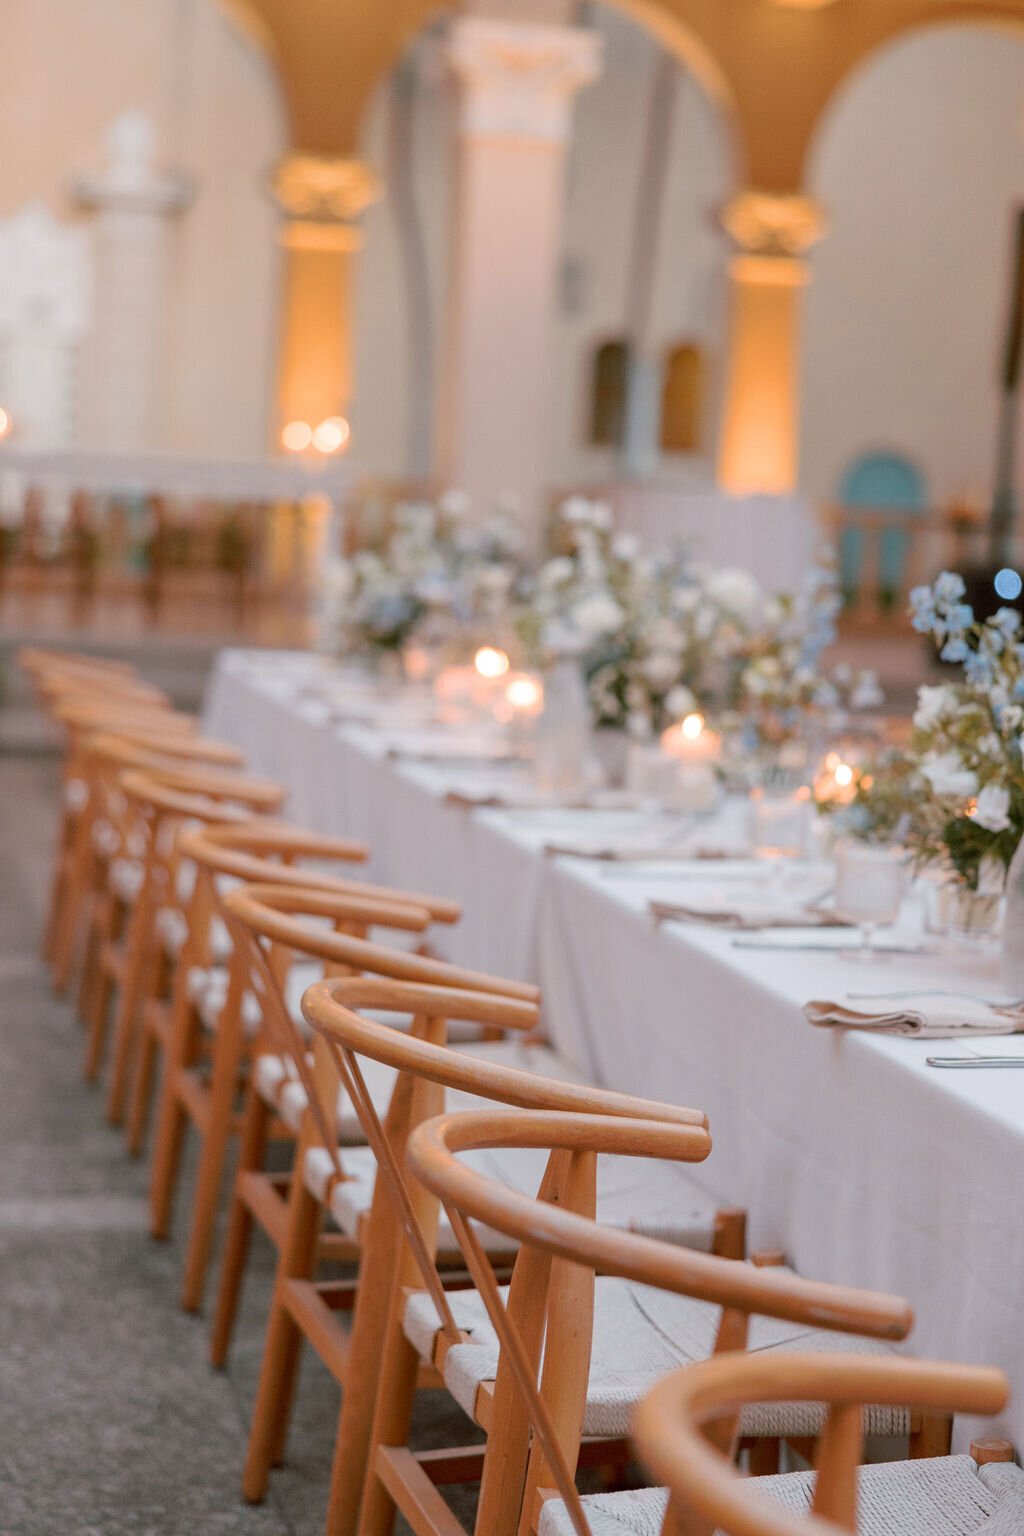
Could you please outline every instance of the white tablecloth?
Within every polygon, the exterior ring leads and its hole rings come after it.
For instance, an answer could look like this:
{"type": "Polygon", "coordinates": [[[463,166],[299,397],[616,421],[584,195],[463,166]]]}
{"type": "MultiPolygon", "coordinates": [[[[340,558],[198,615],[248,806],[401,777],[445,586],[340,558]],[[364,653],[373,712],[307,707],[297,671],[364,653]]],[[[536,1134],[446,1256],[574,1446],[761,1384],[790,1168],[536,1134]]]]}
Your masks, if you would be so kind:
{"type": "MultiPolygon", "coordinates": [[[[1018,1388],[1001,1430],[1024,1444],[1024,1236],[1024,1071],[938,1071],[925,1065],[926,1055],[971,1054],[967,1046],[813,1029],[799,1011],[809,998],[836,998],[855,988],[959,987],[1000,994],[997,958],[972,954],[894,956],[869,967],[835,954],[747,951],[729,931],[688,924],[653,924],[649,898],[680,899],[694,888],[666,865],[628,866],[544,855],[555,815],[452,805],[444,792],[469,771],[449,764],[391,758],[379,730],[339,723],[315,693],[323,663],[290,653],[222,652],[210,684],[205,729],[244,748],[253,768],[289,786],[288,814],[299,823],[365,838],[373,849],[372,878],[454,897],[464,907],[462,922],[441,937],[446,954],[456,962],[542,984],[547,1033],[562,1052],[610,1087],[702,1108],[709,1116],[715,1151],[696,1174],[720,1201],[748,1207],[752,1246],[780,1246],[804,1275],[904,1294],[916,1307],[915,1354],[1000,1365],[1018,1388]]],[[[980,1053],[1024,1054],[1024,1036],[975,1043],[980,1053]]],[[[957,1431],[960,1446],[978,1426],[964,1420],[957,1431]]],[[[801,942],[835,942],[828,931],[801,942]]]]}

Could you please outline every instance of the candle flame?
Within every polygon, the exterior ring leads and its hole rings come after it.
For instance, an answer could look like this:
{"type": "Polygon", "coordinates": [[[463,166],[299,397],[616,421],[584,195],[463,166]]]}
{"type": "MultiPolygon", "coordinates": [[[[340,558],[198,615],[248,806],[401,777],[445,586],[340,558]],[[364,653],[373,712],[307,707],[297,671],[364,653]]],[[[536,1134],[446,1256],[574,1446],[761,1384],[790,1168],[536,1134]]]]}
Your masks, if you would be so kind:
{"type": "Polygon", "coordinates": [[[694,741],[702,734],[704,727],[704,717],[698,713],[691,713],[682,720],[680,728],[683,736],[689,740],[694,741]]]}
{"type": "Polygon", "coordinates": [[[488,646],[478,650],[474,659],[474,665],[479,675],[484,678],[495,679],[502,677],[508,672],[510,665],[509,658],[504,652],[488,646]]]}
{"type": "Polygon", "coordinates": [[[509,704],[518,709],[529,709],[537,705],[541,698],[541,685],[532,678],[520,677],[509,682],[505,691],[505,696],[509,704]]]}
{"type": "Polygon", "coordinates": [[[853,780],[853,770],[847,763],[839,762],[834,769],[834,777],[837,784],[842,787],[850,786],[853,780]]]}

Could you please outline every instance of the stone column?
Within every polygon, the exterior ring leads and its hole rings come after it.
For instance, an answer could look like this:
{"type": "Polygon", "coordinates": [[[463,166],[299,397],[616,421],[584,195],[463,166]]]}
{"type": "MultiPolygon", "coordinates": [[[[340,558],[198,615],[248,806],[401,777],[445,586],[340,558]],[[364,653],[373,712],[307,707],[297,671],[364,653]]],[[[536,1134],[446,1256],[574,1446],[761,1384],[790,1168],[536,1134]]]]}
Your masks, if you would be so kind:
{"type": "Polygon", "coordinates": [[[551,324],[561,250],[565,156],[574,94],[600,72],[601,42],[591,31],[465,16],[451,24],[447,55],[461,90],[457,136],[456,199],[443,378],[437,433],[438,471],[447,482],[467,491],[481,510],[505,491],[517,495],[533,543],[538,541],[543,506],[544,472],[544,411],[551,324]]]}
{"type": "Polygon", "coordinates": [[[291,422],[304,422],[313,430],[327,418],[347,415],[352,392],[352,311],[354,258],[365,238],[357,220],[367,207],[383,195],[382,185],[367,164],[355,159],[295,153],[279,164],[272,178],[272,193],[283,216],[281,242],[286,252],[283,322],[278,391],[279,430],[291,422]]]}
{"type": "Polygon", "coordinates": [[[81,177],[71,187],[78,204],[95,214],[95,319],[84,413],[91,447],[130,452],[157,446],[160,375],[163,364],[171,218],[187,207],[192,191],[185,177],[160,175],[154,170],[155,130],[146,114],[131,112],[114,120],[107,137],[107,167],[101,175],[81,177]]]}
{"type": "Polygon", "coordinates": [[[736,494],[784,494],[794,490],[798,472],[799,438],[799,332],[802,289],[810,278],[805,254],[826,230],[822,209],[809,197],[748,191],[739,194],[721,212],[721,222],[737,247],[729,268],[732,288],[730,333],[717,475],[723,488],[736,494]]]}

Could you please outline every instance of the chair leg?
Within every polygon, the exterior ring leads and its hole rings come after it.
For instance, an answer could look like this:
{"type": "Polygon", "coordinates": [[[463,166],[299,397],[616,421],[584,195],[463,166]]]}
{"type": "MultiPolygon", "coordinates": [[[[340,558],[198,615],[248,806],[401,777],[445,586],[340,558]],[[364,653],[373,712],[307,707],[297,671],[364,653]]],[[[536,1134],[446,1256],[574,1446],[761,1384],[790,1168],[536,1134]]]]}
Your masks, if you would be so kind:
{"type": "Polygon", "coordinates": [[[83,1072],[86,1081],[94,1082],[98,1077],[102,1064],[106,1046],[109,1015],[113,1000],[114,988],[113,979],[102,966],[98,964],[91,997],[86,1039],[86,1051],[83,1072]]]}
{"type": "Polygon", "coordinates": [[[178,1177],[184,1134],[188,1117],[181,1095],[180,1083],[196,1056],[195,1043],[199,1026],[185,988],[184,981],[180,979],[175,997],[171,1038],[160,1095],[154,1139],[154,1152],[150,1188],[151,1234],[161,1240],[169,1234],[172,1204],[178,1177]]]}
{"type": "Polygon", "coordinates": [[[126,1135],[128,1151],[133,1156],[139,1156],[144,1146],[150,1102],[152,1097],[158,1047],[157,1038],[143,1011],[140,1021],[140,1034],[129,1100],[126,1135]]]}
{"type": "Polygon", "coordinates": [[[73,960],[82,900],[87,889],[93,861],[91,845],[91,820],[83,815],[76,830],[75,844],[70,855],[55,916],[53,943],[53,985],[58,992],[66,992],[73,960]]]}
{"type": "Polygon", "coordinates": [[[389,1334],[380,1363],[381,1390],[378,1395],[370,1442],[370,1451],[358,1527],[359,1536],[389,1536],[393,1529],[396,1507],[390,1492],[377,1474],[374,1463],[374,1449],[379,1445],[404,1447],[408,1443],[419,1368],[419,1355],[402,1333],[400,1310],[396,1307],[393,1312],[389,1334]]]}
{"type": "Polygon", "coordinates": [[[270,1468],[280,1454],[287,1425],[303,1336],[284,1303],[283,1289],[289,1278],[312,1278],[321,1221],[321,1207],[298,1176],[292,1179],[288,1231],[284,1248],[280,1256],[242,1486],[243,1496],[250,1502],[260,1502],[264,1496],[270,1468]]]}
{"type": "Polygon", "coordinates": [[[952,1432],[952,1415],[939,1413],[923,1413],[918,1430],[911,1432],[909,1444],[909,1459],[919,1459],[948,1456],[951,1450],[952,1432]]]}
{"type": "Polygon", "coordinates": [[[252,1213],[237,1191],[237,1183],[243,1172],[261,1170],[265,1159],[273,1113],[254,1087],[250,1085],[240,1145],[236,1179],[222,1261],[221,1276],[210,1348],[211,1363],[219,1368],[225,1365],[231,1341],[248,1253],[253,1223],[252,1213]]]}
{"type": "Polygon", "coordinates": [[[191,1228],[186,1256],[182,1302],[186,1311],[197,1311],[200,1307],[212,1245],[222,1182],[224,1163],[231,1131],[244,1044],[240,991],[235,987],[224,1005],[217,1026],[200,1159],[194,1195],[191,1228]]]}
{"type": "Polygon", "coordinates": [[[151,993],[157,958],[152,952],[152,939],[150,918],[152,903],[144,886],[133,910],[125,941],[126,951],[123,977],[114,1025],[111,1075],[106,1106],[106,1118],[114,1125],[123,1121],[133,1050],[137,1039],[139,1015],[146,999],[151,993]]]}

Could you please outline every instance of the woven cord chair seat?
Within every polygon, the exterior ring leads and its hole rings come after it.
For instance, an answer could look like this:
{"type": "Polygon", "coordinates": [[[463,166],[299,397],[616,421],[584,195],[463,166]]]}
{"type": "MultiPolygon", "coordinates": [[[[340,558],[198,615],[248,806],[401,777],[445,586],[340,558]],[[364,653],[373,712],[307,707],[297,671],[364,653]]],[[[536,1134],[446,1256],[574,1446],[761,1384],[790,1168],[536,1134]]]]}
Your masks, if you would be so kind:
{"type": "MultiPolygon", "coordinates": [[[[1008,1463],[979,1467],[966,1455],[867,1466],[859,1470],[859,1536],[1002,1536],[1020,1536],[1024,1530],[1024,1470],[1008,1463]]],[[[614,1494],[585,1496],[582,1501],[593,1536],[660,1536],[667,1504],[665,1489],[647,1489],[614,1494]]],[[[800,1516],[809,1513],[815,1484],[812,1472],[760,1477],[757,1487],[789,1513],[800,1516]]],[[[542,1508],[537,1536],[575,1536],[563,1501],[550,1499],[542,1508]]]]}
{"type": "MultiPolygon", "coordinates": [[[[633,1407],[663,1375],[712,1354],[720,1315],[719,1307],[613,1277],[596,1278],[592,1360],[583,1433],[601,1437],[619,1437],[629,1434],[633,1407]]],[[[498,1360],[498,1341],[476,1290],[454,1292],[449,1300],[457,1326],[471,1335],[469,1342],[450,1347],[444,1361],[444,1384],[471,1418],[481,1385],[494,1381],[498,1360]]],[[[831,1351],[877,1354],[892,1353],[886,1346],[869,1340],[755,1316],[750,1320],[750,1350],[831,1351]]],[[[754,1404],[743,1410],[741,1433],[761,1437],[817,1435],[824,1419],[821,1404],[754,1404]]],[[[432,1361],[439,1322],[428,1294],[420,1291],[409,1297],[403,1319],[404,1332],[424,1360],[432,1361]]],[[[902,1408],[872,1407],[865,1410],[865,1432],[877,1435],[907,1435],[910,1415],[902,1408]]]]}

